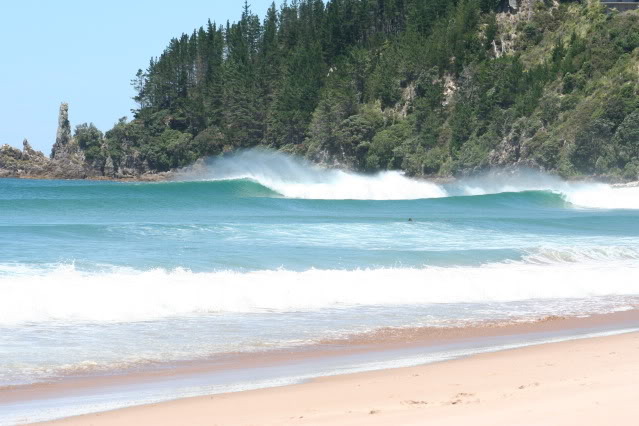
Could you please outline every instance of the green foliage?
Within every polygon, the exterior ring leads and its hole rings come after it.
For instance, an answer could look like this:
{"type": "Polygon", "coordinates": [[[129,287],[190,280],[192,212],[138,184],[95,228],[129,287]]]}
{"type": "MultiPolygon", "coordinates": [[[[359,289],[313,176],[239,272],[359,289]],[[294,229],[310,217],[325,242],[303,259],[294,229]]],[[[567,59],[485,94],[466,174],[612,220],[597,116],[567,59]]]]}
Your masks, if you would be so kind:
{"type": "Polygon", "coordinates": [[[636,163],[639,158],[639,108],[626,117],[617,130],[613,139],[613,145],[616,149],[619,160],[619,165],[622,167],[626,167],[634,161],[636,163]]]}
{"type": "Polygon", "coordinates": [[[609,30],[610,37],[613,43],[624,52],[631,52],[639,46],[639,15],[635,14],[623,14],[614,19],[609,30]]]}
{"type": "Polygon", "coordinates": [[[372,171],[381,169],[391,170],[400,168],[404,157],[405,145],[410,143],[410,139],[412,135],[412,129],[409,121],[401,121],[377,133],[373,138],[365,163],[365,168],[372,171]]]}
{"type": "Polygon", "coordinates": [[[160,56],[151,60],[148,69],[139,71],[132,82],[139,107],[132,122],[122,120],[103,136],[91,125],[78,126],[75,136],[88,159],[103,162],[110,157],[117,166],[134,158],[155,171],[184,166],[198,158],[262,144],[319,161],[368,171],[402,169],[413,175],[465,173],[497,165],[523,163],[570,175],[589,174],[636,176],[639,169],[639,95],[639,12],[607,15],[597,2],[538,1],[529,15],[502,16],[509,9],[505,0],[297,0],[270,7],[263,21],[245,3],[240,21],[220,26],[212,23],[172,40],[160,56]]]}
{"type": "Polygon", "coordinates": [[[378,55],[376,66],[374,66],[374,70],[371,74],[369,83],[370,89],[370,94],[368,99],[376,99],[380,100],[383,108],[387,108],[395,106],[401,98],[401,93],[398,78],[398,71],[397,66],[398,62],[397,53],[393,48],[386,48],[378,55]]]}
{"type": "Polygon", "coordinates": [[[575,146],[571,156],[572,163],[578,171],[589,174],[596,172],[600,172],[608,168],[612,160],[611,146],[608,142],[612,139],[613,133],[613,124],[605,119],[601,118],[590,123],[579,132],[575,139],[575,146]]]}
{"type": "Polygon", "coordinates": [[[96,127],[93,123],[89,124],[85,123],[76,127],[74,136],[80,148],[84,151],[86,159],[91,162],[96,161],[101,161],[103,158],[102,153],[103,133],[99,130],[96,127]]]}

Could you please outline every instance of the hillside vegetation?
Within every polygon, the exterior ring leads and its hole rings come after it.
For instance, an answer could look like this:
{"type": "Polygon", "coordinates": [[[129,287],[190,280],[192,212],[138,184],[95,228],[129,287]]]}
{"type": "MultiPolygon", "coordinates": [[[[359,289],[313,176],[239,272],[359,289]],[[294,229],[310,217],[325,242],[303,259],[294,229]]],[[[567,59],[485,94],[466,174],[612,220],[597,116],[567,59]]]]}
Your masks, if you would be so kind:
{"type": "Polygon", "coordinates": [[[123,118],[104,135],[91,124],[77,126],[74,138],[90,164],[108,176],[167,170],[189,164],[200,158],[259,145],[305,156],[317,162],[365,171],[401,169],[414,176],[445,176],[465,174],[497,166],[524,165],[557,172],[566,177],[596,175],[613,179],[638,179],[639,167],[639,12],[608,13],[598,1],[519,0],[516,10],[509,0],[299,0],[272,6],[262,20],[245,4],[240,22],[206,25],[171,41],[165,51],[133,79],[138,107],[131,122],[123,118]]]}

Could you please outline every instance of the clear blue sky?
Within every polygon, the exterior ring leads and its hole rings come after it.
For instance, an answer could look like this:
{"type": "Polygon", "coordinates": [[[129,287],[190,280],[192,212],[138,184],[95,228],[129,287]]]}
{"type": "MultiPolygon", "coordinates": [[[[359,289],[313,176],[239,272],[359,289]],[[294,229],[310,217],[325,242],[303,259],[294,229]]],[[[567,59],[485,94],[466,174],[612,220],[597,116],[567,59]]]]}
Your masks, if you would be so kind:
{"type": "MultiPolygon", "coordinates": [[[[131,116],[130,111],[135,105],[131,98],[134,94],[129,82],[139,68],[146,68],[150,58],[161,53],[171,38],[205,24],[209,18],[219,24],[239,19],[244,0],[187,0],[175,1],[153,0],[115,0],[103,1],[71,0],[21,0],[2,2],[0,13],[1,60],[0,65],[0,143],[21,147],[25,136],[35,148],[43,151],[48,155],[55,138],[59,104],[64,101],[70,104],[70,119],[72,126],[91,121],[103,131],[109,130],[120,117],[131,116]]],[[[250,0],[253,11],[263,18],[272,0],[250,0]]]]}

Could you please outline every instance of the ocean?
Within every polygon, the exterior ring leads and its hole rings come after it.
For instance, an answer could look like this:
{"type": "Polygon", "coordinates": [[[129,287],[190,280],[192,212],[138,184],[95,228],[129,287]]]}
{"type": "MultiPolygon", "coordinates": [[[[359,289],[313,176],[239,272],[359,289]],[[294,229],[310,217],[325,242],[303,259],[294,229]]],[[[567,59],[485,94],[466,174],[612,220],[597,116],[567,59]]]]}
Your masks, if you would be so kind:
{"type": "Polygon", "coordinates": [[[163,368],[177,362],[204,360],[221,355],[303,347],[327,340],[344,339],[377,330],[423,327],[455,327],[486,322],[513,322],[534,320],[553,315],[586,315],[627,310],[639,301],[639,187],[617,187],[595,182],[569,182],[534,171],[499,172],[443,183],[412,179],[394,171],[368,175],[319,168],[304,161],[278,153],[251,150],[207,162],[180,174],[176,181],[155,183],[0,179],[0,387],[49,382],[74,377],[163,368]]]}

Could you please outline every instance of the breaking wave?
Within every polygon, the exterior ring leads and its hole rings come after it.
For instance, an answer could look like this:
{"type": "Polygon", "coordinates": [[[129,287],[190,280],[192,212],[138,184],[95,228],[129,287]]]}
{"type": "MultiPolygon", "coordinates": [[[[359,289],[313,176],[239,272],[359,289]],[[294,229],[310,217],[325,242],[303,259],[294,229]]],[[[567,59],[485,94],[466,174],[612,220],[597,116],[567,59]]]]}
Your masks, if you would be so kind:
{"type": "Polygon", "coordinates": [[[568,182],[554,176],[531,170],[520,170],[513,172],[492,172],[478,177],[463,179],[449,183],[438,183],[408,177],[396,170],[367,175],[335,169],[321,168],[302,159],[281,153],[261,150],[247,150],[228,156],[209,160],[186,169],[178,174],[178,181],[199,181],[232,182],[246,189],[246,182],[254,182],[262,187],[257,196],[269,196],[268,190],[287,198],[338,200],[408,200],[453,197],[482,196],[492,194],[532,192],[545,192],[559,195],[567,202],[577,207],[605,209],[639,209],[639,186],[618,187],[602,183],[568,182]]]}
{"type": "Polygon", "coordinates": [[[581,252],[551,249],[532,254],[521,261],[490,264],[479,267],[456,267],[394,268],[348,270],[309,270],[301,272],[285,270],[269,270],[250,272],[221,271],[196,273],[183,269],[169,271],[161,269],[142,271],[122,269],[99,273],[80,272],[70,265],[62,265],[48,272],[38,271],[0,276],[0,326],[52,321],[73,322],[127,322],[152,320],[179,316],[206,315],[220,313],[293,312],[359,306],[421,305],[447,303],[484,303],[522,301],[540,299],[564,299],[608,296],[639,295],[637,252],[630,249],[599,248],[581,252]]]}
{"type": "Polygon", "coordinates": [[[180,178],[184,180],[234,181],[250,180],[258,183],[288,198],[319,199],[388,200],[416,199],[446,197],[448,193],[440,186],[430,182],[411,179],[396,171],[384,172],[374,175],[366,175],[348,172],[336,169],[323,169],[301,159],[280,153],[261,150],[247,150],[226,157],[213,159],[202,165],[193,167],[183,172],[180,178]]]}

